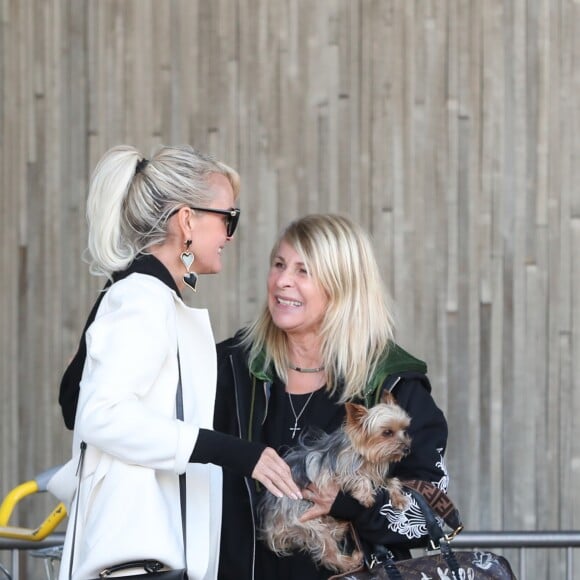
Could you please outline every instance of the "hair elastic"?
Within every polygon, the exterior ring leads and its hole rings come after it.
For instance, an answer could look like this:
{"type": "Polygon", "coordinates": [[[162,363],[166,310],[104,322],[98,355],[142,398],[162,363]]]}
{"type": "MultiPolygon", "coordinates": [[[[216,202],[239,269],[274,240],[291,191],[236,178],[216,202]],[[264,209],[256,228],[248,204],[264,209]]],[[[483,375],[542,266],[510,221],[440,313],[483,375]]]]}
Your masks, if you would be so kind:
{"type": "Polygon", "coordinates": [[[135,170],[135,175],[136,175],[142,171],[143,171],[149,162],[149,160],[145,158],[142,158],[137,164],[135,170]]]}

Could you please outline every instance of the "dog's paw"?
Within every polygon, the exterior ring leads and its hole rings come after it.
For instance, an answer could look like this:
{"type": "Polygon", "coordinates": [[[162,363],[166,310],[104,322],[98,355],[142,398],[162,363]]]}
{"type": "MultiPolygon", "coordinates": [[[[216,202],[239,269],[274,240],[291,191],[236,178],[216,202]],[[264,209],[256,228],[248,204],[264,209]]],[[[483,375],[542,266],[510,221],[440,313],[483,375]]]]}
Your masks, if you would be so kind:
{"type": "Polygon", "coordinates": [[[355,499],[362,505],[367,508],[369,508],[374,505],[375,501],[375,497],[374,494],[357,494],[359,495],[352,494],[355,499]]]}
{"type": "Polygon", "coordinates": [[[397,492],[390,494],[391,502],[392,506],[401,511],[406,510],[410,505],[409,499],[406,495],[402,493],[397,492]]]}
{"type": "Polygon", "coordinates": [[[389,493],[392,506],[397,509],[402,511],[406,510],[409,506],[410,502],[408,496],[403,493],[402,486],[401,482],[398,479],[394,478],[389,482],[387,489],[389,493]]]}
{"type": "Polygon", "coordinates": [[[340,574],[342,574],[359,570],[363,562],[363,555],[361,551],[356,550],[350,554],[343,554],[339,552],[327,553],[320,563],[324,566],[340,574]]]}
{"type": "Polygon", "coordinates": [[[368,508],[374,505],[376,499],[375,496],[375,489],[367,479],[360,479],[344,489],[351,494],[353,498],[354,498],[365,507],[368,508]]]}

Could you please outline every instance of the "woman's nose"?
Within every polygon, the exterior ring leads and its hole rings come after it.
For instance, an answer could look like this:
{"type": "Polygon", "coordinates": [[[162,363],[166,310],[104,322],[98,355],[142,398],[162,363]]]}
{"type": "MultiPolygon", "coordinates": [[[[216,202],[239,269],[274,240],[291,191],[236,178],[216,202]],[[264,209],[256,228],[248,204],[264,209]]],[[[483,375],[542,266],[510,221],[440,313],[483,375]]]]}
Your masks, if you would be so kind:
{"type": "Polygon", "coordinates": [[[277,285],[280,287],[288,287],[292,285],[293,281],[293,279],[291,275],[286,271],[282,271],[284,272],[281,272],[277,280],[277,285]]]}

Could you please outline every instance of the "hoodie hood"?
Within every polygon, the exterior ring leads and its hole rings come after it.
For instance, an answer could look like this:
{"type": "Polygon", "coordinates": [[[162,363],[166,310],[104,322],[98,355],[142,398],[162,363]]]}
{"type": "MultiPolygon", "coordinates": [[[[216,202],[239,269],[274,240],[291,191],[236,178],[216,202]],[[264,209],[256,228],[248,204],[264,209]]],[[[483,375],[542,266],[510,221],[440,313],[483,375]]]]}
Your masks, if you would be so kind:
{"type": "MultiPolygon", "coordinates": [[[[389,375],[398,374],[405,372],[413,372],[421,374],[427,374],[427,366],[425,362],[415,357],[395,343],[391,343],[388,349],[380,360],[374,373],[364,390],[363,396],[366,401],[370,400],[384,382],[389,375]]],[[[275,375],[274,366],[272,362],[266,367],[266,354],[263,349],[258,356],[253,360],[249,370],[251,374],[259,380],[269,382],[273,382],[275,375]]]]}

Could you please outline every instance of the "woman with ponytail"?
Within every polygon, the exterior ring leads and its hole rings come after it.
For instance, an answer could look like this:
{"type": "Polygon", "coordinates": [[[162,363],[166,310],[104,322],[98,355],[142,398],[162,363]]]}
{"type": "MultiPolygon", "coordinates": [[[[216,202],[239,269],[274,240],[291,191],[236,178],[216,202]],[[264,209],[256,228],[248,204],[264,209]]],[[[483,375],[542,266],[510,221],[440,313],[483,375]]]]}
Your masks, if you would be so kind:
{"type": "Polygon", "coordinates": [[[235,207],[240,185],[237,173],[224,164],[187,146],[159,148],[149,160],[131,146],[116,146],[103,155],[91,179],[86,211],[89,225],[88,247],[91,273],[107,276],[108,282],[90,314],[77,352],[63,377],[59,398],[67,426],[74,427],[72,460],[51,480],[50,489],[68,503],[71,523],[67,528],[60,579],[84,580],[97,577],[103,569],[126,561],[156,559],[169,569],[187,568],[189,580],[216,578],[222,505],[220,465],[254,478],[275,494],[297,498],[300,494],[287,467],[272,448],[212,431],[216,378],[216,350],[207,310],[190,308],[182,301],[182,292],[196,289],[199,275],[218,273],[222,268],[221,253],[235,233],[240,211],[235,207]],[[180,496],[180,475],[185,473],[186,518],[183,528],[180,496]],[[80,476],[75,473],[82,457],[80,476]],[[176,402],[181,392],[182,406],[176,402]]]}

